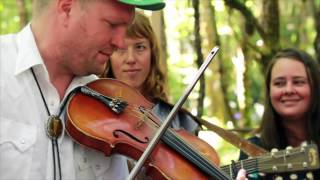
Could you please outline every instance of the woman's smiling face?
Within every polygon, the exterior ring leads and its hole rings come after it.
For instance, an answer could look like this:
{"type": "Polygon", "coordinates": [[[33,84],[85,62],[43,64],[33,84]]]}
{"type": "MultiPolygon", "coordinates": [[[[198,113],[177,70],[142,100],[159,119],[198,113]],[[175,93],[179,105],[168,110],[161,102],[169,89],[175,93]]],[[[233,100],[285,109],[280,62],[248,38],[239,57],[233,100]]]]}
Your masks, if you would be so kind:
{"type": "Polygon", "coordinates": [[[270,90],[270,96],[272,105],[277,113],[285,119],[305,119],[306,115],[311,103],[311,90],[305,66],[300,62],[294,59],[286,58],[280,58],[274,65],[271,73],[270,90]]]}

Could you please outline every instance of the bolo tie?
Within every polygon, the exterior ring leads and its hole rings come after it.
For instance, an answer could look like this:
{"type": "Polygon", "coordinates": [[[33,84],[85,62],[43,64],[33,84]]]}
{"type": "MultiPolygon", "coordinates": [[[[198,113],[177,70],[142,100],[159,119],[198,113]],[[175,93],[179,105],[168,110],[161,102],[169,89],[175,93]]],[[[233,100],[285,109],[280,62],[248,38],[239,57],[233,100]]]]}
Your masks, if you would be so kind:
{"type": "Polygon", "coordinates": [[[45,124],[45,129],[47,136],[51,139],[53,160],[53,168],[54,180],[56,180],[56,171],[58,171],[59,179],[62,180],[61,171],[61,166],[59,150],[58,139],[61,136],[63,127],[62,126],[62,121],[59,117],[61,116],[63,107],[64,105],[61,106],[58,115],[52,115],[49,110],[47,103],[45,99],[42,91],[37,78],[34,72],[33,68],[31,68],[31,71],[36,83],[42,98],[44,104],[48,115],[48,119],[46,123],[45,124]],[[56,162],[57,159],[57,164],[56,162]]]}

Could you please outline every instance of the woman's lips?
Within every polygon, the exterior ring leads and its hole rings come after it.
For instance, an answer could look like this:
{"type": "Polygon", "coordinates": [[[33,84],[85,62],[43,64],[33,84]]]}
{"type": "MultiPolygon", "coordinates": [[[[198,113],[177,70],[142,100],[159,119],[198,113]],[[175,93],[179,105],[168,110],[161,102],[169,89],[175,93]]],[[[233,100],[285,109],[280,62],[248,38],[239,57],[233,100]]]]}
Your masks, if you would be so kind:
{"type": "Polygon", "coordinates": [[[123,72],[128,74],[132,76],[133,76],[137,75],[140,71],[140,69],[126,69],[128,70],[124,70],[123,72]]]}
{"type": "Polygon", "coordinates": [[[124,72],[137,72],[141,70],[138,69],[126,69],[128,70],[124,70],[124,72]]]}

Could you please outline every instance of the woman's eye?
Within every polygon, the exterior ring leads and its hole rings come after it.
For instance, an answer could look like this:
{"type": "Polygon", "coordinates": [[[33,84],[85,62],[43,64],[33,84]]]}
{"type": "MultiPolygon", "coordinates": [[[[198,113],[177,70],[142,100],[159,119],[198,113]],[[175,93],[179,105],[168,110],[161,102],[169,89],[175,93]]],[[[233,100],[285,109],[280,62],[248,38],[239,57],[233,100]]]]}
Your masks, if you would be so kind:
{"type": "Polygon", "coordinates": [[[141,44],[139,45],[137,45],[136,48],[138,51],[141,51],[147,48],[143,45],[141,44]]]}
{"type": "Polygon", "coordinates": [[[302,85],[303,85],[307,83],[305,80],[297,80],[293,82],[295,83],[293,84],[302,85]]]}
{"type": "Polygon", "coordinates": [[[285,82],[281,81],[277,81],[273,82],[273,85],[276,86],[284,86],[285,84],[285,82]]]}

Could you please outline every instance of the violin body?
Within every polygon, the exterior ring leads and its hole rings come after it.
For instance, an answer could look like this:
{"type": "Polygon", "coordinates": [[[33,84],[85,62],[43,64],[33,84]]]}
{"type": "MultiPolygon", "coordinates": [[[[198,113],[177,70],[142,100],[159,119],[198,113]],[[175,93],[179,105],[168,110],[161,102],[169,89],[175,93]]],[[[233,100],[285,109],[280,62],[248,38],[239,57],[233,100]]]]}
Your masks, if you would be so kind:
{"type": "MultiPolygon", "coordinates": [[[[112,79],[99,79],[88,84],[88,87],[106,96],[123,100],[127,102],[128,106],[120,113],[116,113],[98,100],[80,92],[76,92],[70,99],[67,106],[66,121],[66,129],[69,135],[77,142],[88,147],[103,152],[107,157],[114,153],[124,155],[132,158],[138,160],[146,148],[156,132],[160,122],[159,120],[151,119],[141,110],[151,110],[154,105],[143,97],[139,92],[122,82],[112,79]]],[[[145,163],[147,175],[154,179],[212,179],[206,174],[166,144],[160,140],[145,163]]],[[[215,150],[208,144],[204,141],[182,129],[180,130],[174,130],[178,136],[187,142],[203,156],[215,165],[219,166],[219,159],[215,150]]]]}

